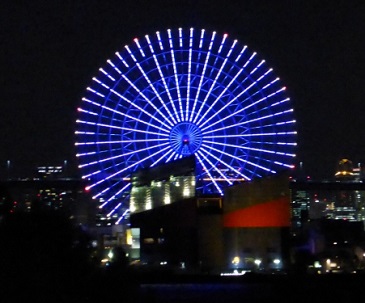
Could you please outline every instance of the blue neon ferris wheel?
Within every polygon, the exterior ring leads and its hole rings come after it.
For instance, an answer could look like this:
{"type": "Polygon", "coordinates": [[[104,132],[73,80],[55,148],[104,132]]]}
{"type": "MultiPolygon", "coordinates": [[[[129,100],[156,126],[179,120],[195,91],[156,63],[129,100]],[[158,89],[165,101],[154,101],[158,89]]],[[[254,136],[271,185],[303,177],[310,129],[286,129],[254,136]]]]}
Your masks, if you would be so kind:
{"type": "Polygon", "coordinates": [[[111,214],[119,210],[130,189],[130,174],[142,167],[150,167],[193,154],[197,160],[197,179],[204,181],[202,191],[223,194],[223,188],[238,180],[247,180],[272,174],[291,168],[295,156],[296,142],[295,119],[291,103],[284,86],[274,72],[259,55],[237,41],[229,38],[227,34],[221,35],[191,28],[162,31],[137,39],[117,52],[99,71],[92,80],[79,107],[76,134],[79,165],[84,178],[89,180],[89,187],[95,198],[103,197],[103,207],[109,209],[111,214]]]}

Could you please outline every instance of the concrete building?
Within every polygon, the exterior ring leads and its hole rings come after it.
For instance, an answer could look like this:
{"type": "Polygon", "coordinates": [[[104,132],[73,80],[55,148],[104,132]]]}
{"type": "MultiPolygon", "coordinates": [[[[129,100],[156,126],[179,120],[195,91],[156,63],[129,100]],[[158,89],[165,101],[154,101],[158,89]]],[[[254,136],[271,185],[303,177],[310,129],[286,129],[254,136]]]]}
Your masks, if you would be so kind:
{"type": "MultiPolygon", "coordinates": [[[[282,269],[289,260],[290,198],[288,174],[283,174],[241,183],[227,188],[223,196],[195,195],[187,198],[171,199],[169,204],[146,201],[150,206],[144,207],[138,202],[138,212],[131,212],[130,218],[131,228],[139,237],[139,245],[136,245],[138,252],[134,251],[131,255],[140,259],[142,263],[157,266],[165,265],[169,267],[204,272],[221,272],[229,270],[275,270],[282,269]]],[[[143,183],[144,191],[150,191],[156,180],[151,180],[148,182],[136,183],[137,187],[143,183]]],[[[167,183],[168,179],[158,177],[159,181],[167,183]]],[[[167,197],[160,195],[161,201],[167,197]]],[[[186,176],[191,177],[190,169],[186,176]]],[[[185,179],[182,173],[179,178],[185,179]]]]}

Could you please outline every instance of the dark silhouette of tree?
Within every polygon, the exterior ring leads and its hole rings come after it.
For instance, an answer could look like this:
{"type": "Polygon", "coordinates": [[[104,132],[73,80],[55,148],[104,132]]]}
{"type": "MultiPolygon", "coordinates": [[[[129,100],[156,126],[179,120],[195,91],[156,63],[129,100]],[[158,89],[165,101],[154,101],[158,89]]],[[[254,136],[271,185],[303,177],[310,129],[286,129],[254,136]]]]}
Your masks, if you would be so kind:
{"type": "Polygon", "coordinates": [[[19,212],[4,216],[0,224],[0,274],[2,290],[8,298],[28,299],[33,297],[37,299],[44,297],[48,300],[52,298],[58,300],[66,296],[75,295],[86,287],[85,282],[95,270],[90,261],[90,250],[87,235],[78,228],[60,211],[50,211],[38,210],[31,213],[19,212]]]}

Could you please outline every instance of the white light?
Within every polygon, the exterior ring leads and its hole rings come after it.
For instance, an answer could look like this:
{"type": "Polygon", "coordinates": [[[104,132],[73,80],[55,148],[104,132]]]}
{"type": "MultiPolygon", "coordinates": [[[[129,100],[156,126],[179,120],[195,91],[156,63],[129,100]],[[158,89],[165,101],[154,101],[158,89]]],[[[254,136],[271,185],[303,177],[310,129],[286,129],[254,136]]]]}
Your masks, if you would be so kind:
{"type": "Polygon", "coordinates": [[[260,259],[255,259],[254,262],[258,267],[262,262],[260,259]]]}

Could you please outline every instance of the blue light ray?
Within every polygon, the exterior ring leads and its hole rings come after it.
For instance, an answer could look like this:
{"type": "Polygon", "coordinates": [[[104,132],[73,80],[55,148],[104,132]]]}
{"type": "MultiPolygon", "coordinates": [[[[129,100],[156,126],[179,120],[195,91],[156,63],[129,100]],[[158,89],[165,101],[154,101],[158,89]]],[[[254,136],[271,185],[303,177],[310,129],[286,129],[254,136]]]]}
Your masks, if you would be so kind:
{"type": "Polygon", "coordinates": [[[191,122],[193,119],[195,112],[195,108],[198,101],[199,96],[203,80],[204,80],[208,61],[210,56],[213,43],[215,38],[216,32],[213,32],[210,42],[208,50],[204,64],[202,74],[200,75],[200,79],[198,87],[194,101],[193,106],[189,120],[191,122]]]}
{"type": "Polygon", "coordinates": [[[104,98],[106,97],[102,94],[96,91],[89,87],[87,87],[87,90],[99,96],[100,97],[104,98]]]}
{"type": "MultiPolygon", "coordinates": [[[[129,143],[148,142],[156,142],[156,139],[143,139],[137,140],[139,139],[132,139],[134,140],[128,139],[130,140],[118,140],[102,141],[88,142],[76,143],[75,145],[79,146],[84,145],[95,145],[112,144],[129,143]]],[[[170,139],[166,138],[160,138],[159,141],[167,141],[170,139]]]]}
{"type": "MultiPolygon", "coordinates": [[[[117,56],[128,69],[129,67],[129,66],[122,56],[121,56],[119,52],[114,53],[117,55],[117,56]]],[[[115,70],[121,74],[120,70],[117,68],[115,68],[115,70]]]]}
{"type": "Polygon", "coordinates": [[[177,154],[173,151],[171,155],[169,156],[165,162],[166,163],[170,162],[172,158],[172,157],[176,155],[177,154]]]}
{"type": "Polygon", "coordinates": [[[261,133],[254,133],[238,135],[241,137],[246,137],[263,136],[282,136],[295,135],[298,133],[295,131],[291,132],[279,132],[261,133]]]}
{"type": "MultiPolygon", "coordinates": [[[[171,153],[173,153],[173,150],[171,149],[169,150],[159,158],[150,165],[150,167],[153,167],[158,164],[161,160],[165,158],[171,153]]],[[[166,162],[168,162],[167,160],[166,162]]]]}
{"type": "Polygon", "coordinates": [[[202,145],[207,148],[211,149],[215,151],[223,154],[229,157],[237,160],[241,162],[249,164],[253,166],[261,169],[268,172],[272,173],[276,173],[277,172],[272,170],[255,163],[252,162],[227,153],[222,150],[219,150],[213,147],[214,146],[209,146],[203,143],[202,145]]]}
{"type": "Polygon", "coordinates": [[[96,135],[96,134],[95,132],[87,131],[75,131],[74,134],[79,135],[96,135]]]}
{"type": "MultiPolygon", "coordinates": [[[[134,106],[161,124],[166,127],[165,129],[156,125],[137,118],[134,116],[129,115],[123,112],[121,112],[101,104],[94,102],[91,100],[85,98],[81,99],[86,102],[90,103],[98,107],[100,107],[109,111],[130,119],[152,127],[160,130],[167,133],[168,131],[166,128],[170,128],[170,126],[166,125],[163,121],[157,118],[138,106],[133,104],[134,106]]],[[[124,97],[113,90],[111,90],[111,92],[124,99],[126,99],[124,97]]]]}
{"type": "Polygon", "coordinates": [[[160,50],[163,50],[164,49],[163,46],[161,39],[160,33],[158,30],[156,33],[158,40],[160,48],[160,50]]]}
{"type": "MultiPolygon", "coordinates": [[[[111,66],[112,66],[113,69],[117,71],[118,74],[122,74],[122,73],[118,67],[116,66],[115,65],[109,58],[107,61],[107,63],[111,66]]],[[[119,58],[121,58],[120,56],[119,54],[119,58]]]]}
{"type": "Polygon", "coordinates": [[[186,105],[186,109],[185,114],[186,112],[185,121],[188,121],[189,117],[189,110],[190,94],[190,90],[191,74],[192,56],[193,37],[193,28],[190,29],[189,49],[188,70],[187,91],[186,105]]]}
{"type": "Polygon", "coordinates": [[[182,32],[182,28],[180,28],[178,29],[179,33],[179,45],[181,49],[183,47],[182,32]]]}
{"type": "Polygon", "coordinates": [[[206,30],[202,29],[201,32],[199,45],[199,49],[201,49],[203,44],[205,31],[206,30]]]}
{"type": "MultiPolygon", "coordinates": [[[[251,132],[247,134],[230,134],[228,137],[232,138],[237,137],[251,137],[260,136],[258,137],[267,136],[279,136],[281,135],[286,136],[291,135],[295,135],[298,133],[295,131],[291,132],[275,132],[267,133],[263,132],[257,133],[253,133],[251,132]]],[[[227,135],[214,135],[208,136],[204,135],[205,140],[206,139],[223,138],[227,138],[227,135]]],[[[277,125],[279,124],[267,124],[269,125],[265,125],[265,127],[268,126],[272,126],[277,125]]],[[[261,127],[257,127],[260,131],[262,127],[260,126],[261,127]]],[[[293,123],[295,122],[294,120],[293,123]]],[[[252,128],[255,129],[257,128],[252,128]]]]}
{"type": "MultiPolygon", "coordinates": [[[[205,153],[209,155],[213,158],[215,159],[220,163],[221,163],[239,175],[243,178],[248,181],[250,180],[250,178],[241,172],[239,171],[235,168],[222,159],[216,156],[212,153],[209,152],[209,151],[202,147],[201,150],[205,152],[205,153]]],[[[220,154],[220,151],[217,153],[220,154]]]]}
{"type": "MultiPolygon", "coordinates": [[[[159,150],[156,152],[147,156],[120,170],[92,184],[86,188],[88,190],[110,179],[115,177],[128,170],[149,159],[159,154],[170,147],[168,146],[164,148],[159,150]]],[[[160,144],[156,146],[154,147],[157,147],[162,146],[167,144],[160,144]]],[[[140,149],[139,152],[141,151],[140,149]]]]}
{"type": "Polygon", "coordinates": [[[242,55],[245,51],[247,48],[246,44],[242,49],[241,51],[235,60],[235,62],[238,62],[242,55]]]}
{"type": "Polygon", "coordinates": [[[77,120],[76,122],[82,124],[90,125],[95,126],[101,127],[127,131],[143,133],[144,134],[151,134],[159,136],[168,136],[168,134],[166,134],[154,132],[138,129],[123,127],[100,123],[85,121],[81,120],[77,120]]]}
{"type": "MultiPolygon", "coordinates": [[[[175,83],[176,85],[176,89],[178,97],[179,106],[181,117],[181,121],[184,121],[184,116],[180,91],[178,76],[178,72],[177,71],[175,58],[174,51],[173,43],[172,39],[171,32],[172,31],[168,30],[169,41],[170,45],[170,52],[173,65],[174,75],[175,83]]],[[[178,121],[180,122],[179,115],[178,117],[178,121]]]]}
{"type": "MultiPolygon", "coordinates": [[[[247,121],[239,122],[234,124],[228,125],[224,127],[219,128],[204,132],[203,135],[214,132],[217,132],[221,130],[225,130],[230,128],[240,126],[257,121],[258,121],[270,118],[288,113],[294,111],[291,109],[288,110],[271,114],[254,119],[246,120],[247,121]]],[[[224,120],[226,119],[221,119],[224,120]]]]}
{"type": "Polygon", "coordinates": [[[110,217],[114,212],[115,214],[115,211],[119,209],[119,207],[123,204],[121,203],[120,203],[111,210],[113,211],[110,211],[107,215],[107,217],[110,217]]]}
{"type": "MultiPolygon", "coordinates": [[[[228,60],[233,48],[235,44],[234,42],[231,47],[218,72],[215,78],[201,105],[199,109],[194,118],[193,123],[196,123],[198,126],[200,123],[205,117],[208,114],[209,110],[215,105],[213,105],[209,108],[205,112],[199,120],[200,121],[196,122],[199,117],[201,112],[205,106],[206,103],[212,91],[215,86],[217,81],[223,70],[228,60]]],[[[222,42],[221,47],[222,47],[225,40],[225,37],[222,42]]]]}
{"type": "Polygon", "coordinates": [[[152,103],[150,99],[146,97],[144,93],[130,81],[128,77],[127,77],[123,74],[122,73],[122,78],[127,81],[129,85],[135,89],[138,93],[138,94],[142,96],[153,109],[161,115],[159,116],[165,117],[166,120],[166,118],[164,114],[152,103]]]}
{"type": "MultiPolygon", "coordinates": [[[[214,113],[210,115],[210,117],[200,124],[197,124],[201,127],[202,127],[210,121],[234,102],[242,95],[248,91],[253,86],[258,84],[261,80],[265,78],[265,76],[271,73],[272,69],[269,69],[259,78],[248,86],[237,95],[233,98],[217,111],[214,113]]],[[[231,85],[236,79],[240,73],[244,70],[244,66],[236,75],[231,81],[228,85],[216,99],[208,109],[207,112],[209,112],[216,104],[231,85]]],[[[240,83],[242,84],[247,80],[249,79],[249,75],[245,77],[245,79],[240,83]]],[[[248,64],[250,59],[245,63],[248,64]]],[[[247,100],[248,98],[244,99],[247,100]]]]}
{"type": "MultiPolygon", "coordinates": [[[[147,75],[142,67],[133,55],[132,53],[128,47],[126,47],[127,51],[128,51],[132,58],[135,62],[136,65],[142,74],[144,78],[147,82],[149,86],[153,91],[160,102],[170,116],[170,118],[174,119],[173,118],[170,112],[167,107],[165,102],[160,95],[153,84],[150,79],[147,75]]],[[[159,111],[160,115],[164,118],[164,120],[170,124],[170,126],[173,126],[173,123],[164,115],[160,112],[159,111]]],[[[156,110],[155,106],[154,109],[156,110]]],[[[152,102],[151,105],[153,104],[152,102]]]]}
{"type": "MultiPolygon", "coordinates": [[[[129,187],[131,186],[131,183],[127,183],[124,187],[121,188],[118,192],[113,195],[100,206],[100,208],[104,208],[108,203],[116,197],[120,195],[123,192],[129,187]]],[[[120,204],[118,207],[119,208],[120,204]]]]}
{"type": "Polygon", "coordinates": [[[196,156],[200,164],[201,164],[205,171],[208,175],[210,179],[219,193],[222,195],[223,195],[223,193],[221,189],[218,185],[215,180],[212,176],[209,171],[206,167],[204,163],[201,159],[197,153],[196,156]]]}
{"type": "MultiPolygon", "coordinates": [[[[218,142],[214,141],[205,140],[202,142],[207,143],[214,145],[217,145],[231,147],[239,149],[248,150],[266,153],[273,154],[279,154],[279,152],[275,150],[264,149],[258,148],[249,147],[244,145],[231,144],[218,142]]],[[[296,155],[292,154],[282,153],[282,155],[291,157],[296,155]]],[[[260,141],[259,143],[261,143],[260,141]]]]}
{"type": "MultiPolygon", "coordinates": [[[[165,77],[161,69],[160,64],[155,54],[155,52],[152,45],[148,35],[145,36],[145,37],[150,48],[155,64],[158,70],[159,74],[164,86],[165,90],[165,91],[167,94],[171,104],[173,108],[173,110],[177,118],[178,118],[178,116],[176,108],[174,102],[170,93],[170,89],[168,87],[166,82],[165,77]]],[[[169,111],[167,107],[166,106],[166,111],[167,109],[169,115],[173,121],[174,124],[178,123],[177,122],[177,120],[175,120],[174,115],[169,111]]]]}
{"type": "MultiPolygon", "coordinates": [[[[209,126],[203,127],[207,122],[217,115],[220,111],[233,102],[241,95],[241,93],[237,95],[238,96],[234,98],[228,102],[219,110],[215,113],[208,119],[199,126],[202,128],[202,131],[207,130],[205,129],[210,128],[217,124],[222,122],[227,119],[240,113],[245,111],[251,107],[261,102],[265,101],[271,97],[272,97],[283,91],[283,89],[280,89],[275,92],[256,101],[251,103],[247,106],[242,108],[234,113],[224,117],[221,119],[219,119],[213,123],[209,124],[209,126]]],[[[243,104],[247,101],[253,96],[251,94],[251,96],[245,99],[240,103],[243,104]]],[[[252,83],[245,91],[251,87],[252,87],[254,83],[252,83]]]]}
{"type": "Polygon", "coordinates": [[[199,151],[197,151],[200,156],[203,157],[204,160],[209,163],[209,164],[214,170],[220,174],[223,179],[225,179],[228,184],[230,185],[234,184],[222,173],[222,171],[217,168],[202,152],[198,150],[199,151]]]}
{"type": "Polygon", "coordinates": [[[109,161],[118,159],[119,158],[135,154],[136,152],[139,153],[164,146],[165,146],[169,143],[160,143],[162,144],[158,144],[144,148],[141,148],[136,151],[132,151],[116,155],[111,157],[100,159],[96,161],[91,162],[80,165],[79,166],[80,168],[98,164],[109,161]]]}
{"type": "Polygon", "coordinates": [[[145,54],[143,50],[140,45],[138,38],[135,38],[134,41],[136,44],[142,56],[145,57],[145,54]]]}
{"type": "Polygon", "coordinates": [[[96,82],[100,85],[109,90],[110,88],[110,87],[95,77],[93,77],[92,80],[96,82]]]}
{"type": "Polygon", "coordinates": [[[76,157],[80,157],[87,156],[96,155],[97,154],[94,150],[93,152],[79,153],[76,154],[76,157]]]}
{"type": "Polygon", "coordinates": [[[125,210],[123,214],[119,217],[115,224],[118,225],[122,219],[124,219],[129,212],[130,214],[130,210],[128,209],[126,210],[125,210]]]}
{"type": "Polygon", "coordinates": [[[276,161],[274,161],[274,163],[280,166],[283,166],[289,168],[293,168],[296,166],[292,165],[288,165],[288,164],[276,161]]]}
{"type": "Polygon", "coordinates": [[[100,71],[110,79],[114,82],[115,82],[115,79],[104,70],[105,69],[100,68],[99,71],[100,71]]]}

